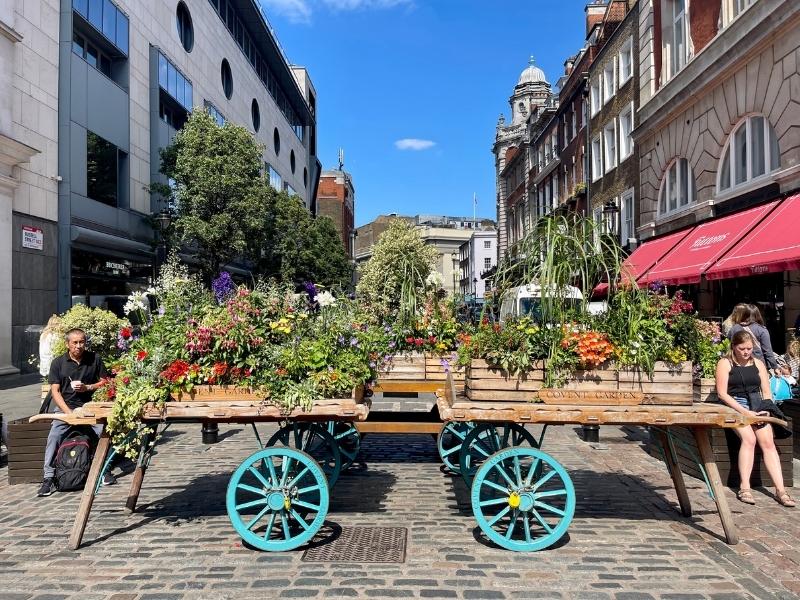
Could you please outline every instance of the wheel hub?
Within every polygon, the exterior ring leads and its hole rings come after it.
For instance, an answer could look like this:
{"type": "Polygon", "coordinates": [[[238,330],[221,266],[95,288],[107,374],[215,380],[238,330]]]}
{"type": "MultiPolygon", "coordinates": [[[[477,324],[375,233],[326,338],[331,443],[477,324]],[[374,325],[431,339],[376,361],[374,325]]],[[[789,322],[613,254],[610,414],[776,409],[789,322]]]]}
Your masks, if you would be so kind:
{"type": "Polygon", "coordinates": [[[530,492],[520,491],[513,491],[509,494],[508,503],[511,508],[523,511],[530,511],[534,505],[534,500],[533,496],[530,492]]]}
{"type": "Polygon", "coordinates": [[[284,497],[283,493],[279,492],[271,492],[268,497],[268,505],[272,511],[277,511],[285,507],[285,503],[288,502],[290,503],[289,499],[284,497]]]}

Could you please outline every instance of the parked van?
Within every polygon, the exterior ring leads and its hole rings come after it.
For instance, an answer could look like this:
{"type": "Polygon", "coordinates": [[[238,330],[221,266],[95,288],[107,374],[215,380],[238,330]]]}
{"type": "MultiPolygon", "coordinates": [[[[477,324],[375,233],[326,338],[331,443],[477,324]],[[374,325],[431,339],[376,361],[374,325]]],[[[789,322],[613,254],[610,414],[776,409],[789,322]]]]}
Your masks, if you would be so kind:
{"type": "MultiPolygon", "coordinates": [[[[514,287],[504,294],[501,304],[499,317],[501,322],[511,318],[518,318],[527,316],[537,322],[542,322],[542,288],[537,284],[527,284],[529,285],[514,287]]],[[[583,301],[583,296],[580,290],[573,286],[567,286],[561,295],[568,308],[579,308],[583,301]]]]}

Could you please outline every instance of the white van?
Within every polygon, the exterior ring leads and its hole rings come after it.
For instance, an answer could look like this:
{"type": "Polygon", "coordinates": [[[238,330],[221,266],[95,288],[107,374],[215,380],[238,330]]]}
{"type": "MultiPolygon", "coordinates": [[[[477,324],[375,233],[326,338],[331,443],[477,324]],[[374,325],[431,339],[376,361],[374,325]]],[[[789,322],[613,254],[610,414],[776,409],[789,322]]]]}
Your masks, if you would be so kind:
{"type": "MultiPolygon", "coordinates": [[[[542,288],[537,284],[530,284],[511,288],[503,297],[501,304],[499,318],[501,322],[511,318],[518,318],[527,316],[537,322],[542,322],[541,292],[542,288]]],[[[583,301],[583,296],[580,290],[573,286],[567,286],[561,295],[570,308],[579,308],[583,301]]]]}

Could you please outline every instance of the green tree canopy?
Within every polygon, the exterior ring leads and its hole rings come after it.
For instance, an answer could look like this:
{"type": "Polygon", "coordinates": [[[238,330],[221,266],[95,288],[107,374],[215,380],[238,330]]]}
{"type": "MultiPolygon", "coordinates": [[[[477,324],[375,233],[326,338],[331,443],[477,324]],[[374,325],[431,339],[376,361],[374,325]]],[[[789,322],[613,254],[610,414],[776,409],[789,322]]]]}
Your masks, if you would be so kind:
{"type": "Polygon", "coordinates": [[[361,301],[372,308],[378,316],[383,318],[395,316],[402,321],[410,321],[416,313],[418,299],[424,295],[427,278],[433,267],[437,254],[435,247],[426,245],[413,225],[401,219],[392,219],[374,247],[372,257],[360,269],[360,279],[357,286],[356,292],[361,301]]]}

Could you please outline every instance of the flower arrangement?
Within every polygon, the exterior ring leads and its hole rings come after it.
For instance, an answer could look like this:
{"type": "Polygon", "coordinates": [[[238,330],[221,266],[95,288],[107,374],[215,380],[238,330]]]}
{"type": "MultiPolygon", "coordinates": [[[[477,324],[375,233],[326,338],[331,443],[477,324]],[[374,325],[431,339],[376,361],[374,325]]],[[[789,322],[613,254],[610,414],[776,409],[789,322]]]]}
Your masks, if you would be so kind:
{"type": "Polygon", "coordinates": [[[417,313],[416,318],[411,325],[397,324],[393,326],[383,325],[388,339],[387,349],[392,353],[417,352],[427,352],[441,356],[456,349],[459,335],[464,329],[464,325],[459,323],[456,317],[456,304],[452,298],[440,298],[438,292],[430,290],[426,293],[423,305],[417,313]]]}

